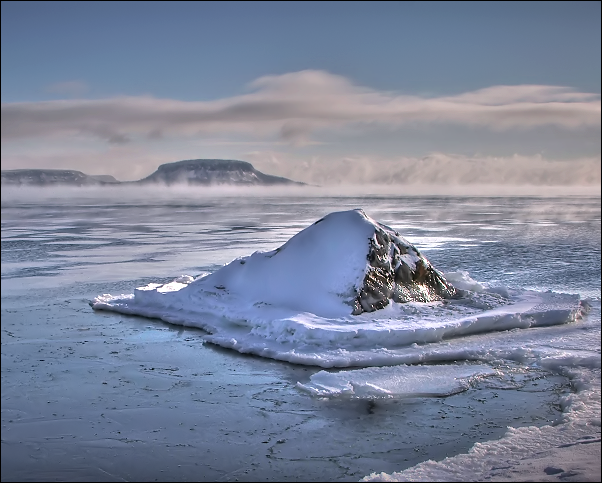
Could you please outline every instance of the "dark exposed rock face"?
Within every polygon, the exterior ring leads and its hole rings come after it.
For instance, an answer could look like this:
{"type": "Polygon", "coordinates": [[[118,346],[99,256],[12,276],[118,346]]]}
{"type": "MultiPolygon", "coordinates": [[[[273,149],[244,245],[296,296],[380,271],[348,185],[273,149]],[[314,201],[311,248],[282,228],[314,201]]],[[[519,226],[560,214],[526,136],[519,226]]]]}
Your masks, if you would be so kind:
{"type": "Polygon", "coordinates": [[[93,186],[119,183],[116,179],[111,176],[105,175],[93,176],[87,175],[79,171],[72,170],[38,169],[18,169],[16,170],[2,170],[1,175],[1,181],[2,185],[24,186],[50,186],[57,185],[80,186],[93,186]]]}
{"type": "Polygon", "coordinates": [[[368,255],[369,267],[366,273],[362,287],[353,304],[353,315],[358,315],[364,312],[370,312],[381,309],[388,305],[391,300],[401,303],[413,301],[428,302],[440,300],[456,296],[456,290],[430,263],[416,248],[391,228],[379,223],[375,227],[375,233],[369,241],[370,246],[368,255]]]}
{"type": "Polygon", "coordinates": [[[283,184],[290,185],[303,185],[289,179],[265,174],[258,171],[248,162],[232,160],[208,159],[195,159],[163,164],[151,175],[137,182],[142,184],[159,183],[168,185],[177,184],[202,185],[262,185],[267,186],[283,184]]]}

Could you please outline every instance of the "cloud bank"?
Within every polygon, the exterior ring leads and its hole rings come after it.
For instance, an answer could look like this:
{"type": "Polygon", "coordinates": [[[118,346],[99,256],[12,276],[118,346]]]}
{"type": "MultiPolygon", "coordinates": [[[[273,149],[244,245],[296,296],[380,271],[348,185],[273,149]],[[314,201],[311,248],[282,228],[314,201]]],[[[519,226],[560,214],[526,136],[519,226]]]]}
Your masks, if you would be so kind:
{"type": "Polygon", "coordinates": [[[355,85],[346,78],[321,71],[308,70],[282,75],[262,77],[250,84],[250,93],[212,101],[197,102],[147,97],[119,97],[96,100],[75,99],[37,102],[3,103],[1,110],[2,142],[34,138],[82,135],[101,139],[112,144],[122,144],[137,138],[158,139],[167,136],[207,136],[237,133],[262,137],[276,136],[294,145],[302,145],[310,141],[313,133],[320,131],[339,130],[352,125],[395,127],[410,123],[426,124],[443,123],[483,127],[493,130],[524,129],[552,125],[564,129],[575,129],[600,126],[600,95],[577,92],[566,87],[537,85],[496,86],[452,96],[430,97],[411,96],[379,91],[355,85]]]}
{"type": "Polygon", "coordinates": [[[531,156],[516,155],[503,157],[489,156],[470,156],[441,153],[435,153],[422,157],[397,157],[357,156],[334,157],[316,156],[304,160],[286,153],[257,151],[248,153],[245,157],[259,169],[274,174],[317,185],[360,185],[364,184],[383,185],[425,185],[456,186],[477,185],[554,186],[601,186],[601,157],[580,158],[563,161],[549,160],[539,155],[531,156]]]}

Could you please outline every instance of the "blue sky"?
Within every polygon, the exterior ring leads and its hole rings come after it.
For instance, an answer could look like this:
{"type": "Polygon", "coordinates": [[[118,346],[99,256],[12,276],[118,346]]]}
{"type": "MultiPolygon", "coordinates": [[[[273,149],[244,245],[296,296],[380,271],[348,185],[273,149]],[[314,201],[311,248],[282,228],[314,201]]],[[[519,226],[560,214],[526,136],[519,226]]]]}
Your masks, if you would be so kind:
{"type": "Polygon", "coordinates": [[[413,181],[427,181],[451,162],[455,172],[483,170],[482,177],[497,176],[508,182],[529,178],[543,170],[551,183],[600,181],[601,2],[2,2],[1,33],[2,169],[35,168],[79,169],[90,174],[111,174],[121,179],[136,179],[152,172],[159,164],[184,159],[210,157],[247,160],[263,171],[313,182],[351,183],[408,181],[408,169],[421,160],[431,164],[420,173],[412,172],[413,181]]]}

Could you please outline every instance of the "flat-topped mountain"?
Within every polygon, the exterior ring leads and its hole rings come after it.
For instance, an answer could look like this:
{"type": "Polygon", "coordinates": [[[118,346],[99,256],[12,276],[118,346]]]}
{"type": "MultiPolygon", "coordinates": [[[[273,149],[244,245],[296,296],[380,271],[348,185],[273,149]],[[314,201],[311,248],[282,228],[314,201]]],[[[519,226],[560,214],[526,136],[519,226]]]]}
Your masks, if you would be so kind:
{"type": "Polygon", "coordinates": [[[1,170],[1,185],[26,186],[40,186],[63,185],[73,186],[130,185],[134,184],[141,185],[155,184],[168,185],[197,185],[201,186],[220,185],[251,186],[300,185],[304,184],[286,178],[265,174],[257,170],[248,162],[233,160],[207,159],[197,159],[180,161],[161,165],[156,171],[147,177],[137,181],[121,182],[108,175],[87,175],[79,171],[71,170],[41,169],[29,169],[1,170]]]}
{"type": "Polygon", "coordinates": [[[204,159],[195,159],[163,164],[157,170],[149,176],[136,182],[145,184],[152,183],[158,183],[170,185],[177,184],[200,185],[268,185],[291,184],[300,185],[304,184],[285,178],[265,174],[255,169],[250,163],[236,160],[204,159]]]}
{"type": "Polygon", "coordinates": [[[73,170],[45,169],[18,169],[14,170],[1,170],[1,185],[29,186],[47,186],[56,185],[87,186],[112,185],[120,183],[114,177],[107,175],[87,175],[79,171],[73,170]]]}

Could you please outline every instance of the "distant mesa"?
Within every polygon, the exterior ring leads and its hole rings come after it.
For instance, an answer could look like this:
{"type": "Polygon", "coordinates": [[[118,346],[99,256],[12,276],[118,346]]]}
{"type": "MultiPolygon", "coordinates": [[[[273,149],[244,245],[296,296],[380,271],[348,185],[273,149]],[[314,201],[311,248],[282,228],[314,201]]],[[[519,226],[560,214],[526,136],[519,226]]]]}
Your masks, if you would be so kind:
{"type": "Polygon", "coordinates": [[[206,186],[221,185],[252,186],[299,185],[305,184],[281,177],[265,174],[257,170],[248,162],[233,160],[207,159],[194,159],[181,161],[160,165],[156,171],[147,177],[137,181],[121,182],[109,175],[87,175],[79,171],[69,170],[32,169],[2,170],[2,185],[27,186],[43,186],[58,185],[81,186],[95,186],[125,184],[146,185],[152,184],[206,186]]]}
{"type": "Polygon", "coordinates": [[[296,182],[289,179],[265,174],[255,169],[250,163],[236,160],[204,159],[195,159],[163,164],[151,175],[137,182],[142,184],[155,183],[170,185],[182,184],[187,185],[279,185],[303,185],[304,183],[296,182]]]}
{"type": "Polygon", "coordinates": [[[26,186],[53,186],[57,185],[80,186],[90,186],[111,185],[120,184],[114,177],[107,175],[87,175],[79,171],[71,170],[45,169],[18,169],[14,170],[1,170],[1,185],[26,186]]]}

